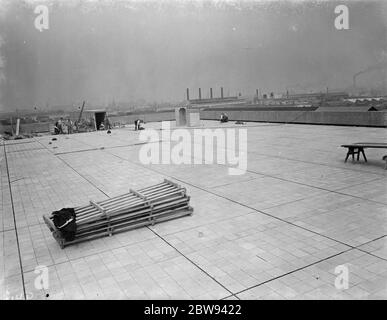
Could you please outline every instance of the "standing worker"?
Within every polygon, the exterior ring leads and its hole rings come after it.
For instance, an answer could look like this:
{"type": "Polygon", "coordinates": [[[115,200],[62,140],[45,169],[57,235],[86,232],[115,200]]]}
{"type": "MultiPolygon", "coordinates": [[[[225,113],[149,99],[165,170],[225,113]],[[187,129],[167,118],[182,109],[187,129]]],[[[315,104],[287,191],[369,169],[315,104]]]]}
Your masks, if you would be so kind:
{"type": "Polygon", "coordinates": [[[105,122],[104,120],[105,124],[105,128],[108,130],[112,129],[111,128],[111,125],[109,120],[107,116],[105,118],[105,122]]]}

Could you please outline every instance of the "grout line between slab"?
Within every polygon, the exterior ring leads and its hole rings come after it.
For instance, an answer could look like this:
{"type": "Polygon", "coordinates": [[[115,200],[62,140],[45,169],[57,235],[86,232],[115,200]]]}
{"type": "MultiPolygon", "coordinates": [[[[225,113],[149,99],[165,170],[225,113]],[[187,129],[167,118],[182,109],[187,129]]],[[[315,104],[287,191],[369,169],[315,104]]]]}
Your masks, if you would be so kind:
{"type": "Polygon", "coordinates": [[[387,261],[387,259],[374,254],[371,252],[365,251],[364,249],[356,248],[358,250],[362,252],[372,256],[379,259],[386,261],[387,261]]]}
{"type": "MultiPolygon", "coordinates": [[[[70,262],[100,254],[108,252],[112,250],[115,250],[124,248],[133,245],[139,244],[147,241],[154,240],[152,239],[145,239],[143,240],[142,240],[126,244],[123,244],[113,248],[107,248],[100,251],[91,253],[85,254],[81,256],[72,258],[68,258],[67,253],[65,253],[67,258],[67,260],[59,262],[55,262],[51,264],[47,264],[46,266],[48,267],[52,267],[66,263],[70,262]]],[[[33,269],[29,269],[25,271],[25,273],[33,271],[31,270],[33,269]]]]}
{"type": "Polygon", "coordinates": [[[4,141],[4,143],[6,147],[8,146],[15,145],[19,145],[28,143],[32,143],[36,141],[32,140],[30,141],[25,141],[17,143],[5,143],[4,141]]]}
{"type": "Polygon", "coordinates": [[[387,235],[383,235],[381,236],[364,243],[357,246],[356,245],[356,249],[360,251],[368,254],[372,256],[376,257],[385,261],[387,261],[387,259],[374,254],[375,253],[370,252],[360,248],[361,247],[368,244],[379,240],[385,238],[383,237],[387,237],[387,235]]]}
{"type": "MultiPolygon", "coordinates": [[[[87,181],[90,184],[102,193],[107,197],[110,198],[105,192],[98,187],[93,184],[93,183],[80,173],[71,166],[63,159],[55,154],[52,154],[61,161],[68,167],[71,169],[81,177],[87,181]]],[[[45,149],[50,150],[46,147],[38,141],[36,142],[40,143],[45,149]]]]}
{"type": "Polygon", "coordinates": [[[40,150],[44,150],[47,148],[32,148],[30,149],[25,149],[10,151],[8,151],[8,154],[13,153],[23,152],[34,151],[40,150]]]}
{"type": "MultiPolygon", "coordinates": [[[[260,156],[275,158],[292,161],[296,162],[300,162],[308,164],[314,164],[312,165],[322,166],[330,168],[342,169],[345,170],[358,172],[365,173],[377,174],[377,173],[367,170],[368,169],[363,170],[355,169],[351,168],[343,167],[316,162],[303,160],[290,158],[274,155],[261,153],[254,151],[250,151],[250,152],[260,156]]],[[[387,176],[383,173],[385,177],[387,176]]]]}
{"type": "Polygon", "coordinates": [[[13,227],[9,229],[6,229],[0,230],[0,233],[11,232],[9,231],[13,231],[16,229],[13,227]]]}
{"type": "Polygon", "coordinates": [[[233,295],[230,295],[219,300],[225,300],[229,298],[234,297],[238,300],[242,300],[235,294],[231,294],[233,295]]]}
{"type": "MultiPolygon", "coordinates": [[[[372,202],[383,205],[387,205],[386,204],[375,200],[363,198],[361,197],[337,191],[342,189],[332,190],[326,189],[324,188],[311,185],[295,181],[290,180],[283,178],[262,173],[258,171],[250,170],[245,170],[248,172],[257,174],[261,175],[275,179],[291,183],[294,183],[300,185],[317,189],[331,193],[340,194],[338,195],[343,195],[359,199],[372,202]]],[[[365,183],[370,182],[378,180],[384,179],[385,177],[381,178],[376,178],[365,183]]],[[[351,185],[344,188],[349,188],[353,186],[351,185]]],[[[281,205],[285,205],[288,203],[285,203],[281,205]]]]}
{"type": "Polygon", "coordinates": [[[260,286],[273,281],[284,277],[291,274],[302,270],[322,262],[328,260],[332,258],[356,249],[357,248],[350,248],[348,249],[343,251],[319,260],[317,261],[291,271],[262,282],[258,284],[247,288],[233,294],[237,295],[244,292],[260,286]]]}
{"type": "MultiPolygon", "coordinates": [[[[375,179],[364,182],[360,182],[352,185],[337,189],[334,191],[339,191],[354,187],[366,184],[380,180],[386,179],[387,177],[383,176],[385,177],[375,178],[375,179]]],[[[348,195],[350,195],[349,193],[348,195]]]]}
{"type": "Polygon", "coordinates": [[[387,236],[386,234],[381,236],[380,236],[376,238],[364,243],[357,246],[354,248],[360,249],[358,248],[364,245],[366,245],[373,242],[381,239],[387,236]]]}
{"type": "Polygon", "coordinates": [[[18,251],[19,263],[20,270],[22,283],[23,295],[24,300],[26,300],[26,294],[25,283],[24,278],[22,261],[20,247],[18,233],[16,221],[14,203],[11,184],[10,179],[8,162],[6,149],[5,144],[3,141],[4,153],[4,155],[7,173],[7,177],[11,203],[13,216],[14,225],[14,229],[16,238],[16,242],[18,251]]]}
{"type": "Polygon", "coordinates": [[[233,295],[232,291],[230,290],[212,276],[206,272],[206,271],[193,261],[185,255],[170,243],[165,239],[161,236],[155,231],[149,228],[149,226],[147,226],[147,230],[148,229],[152,232],[159,238],[171,247],[183,257],[197,268],[200,270],[207,276],[227,291],[232,295],[233,295]]]}

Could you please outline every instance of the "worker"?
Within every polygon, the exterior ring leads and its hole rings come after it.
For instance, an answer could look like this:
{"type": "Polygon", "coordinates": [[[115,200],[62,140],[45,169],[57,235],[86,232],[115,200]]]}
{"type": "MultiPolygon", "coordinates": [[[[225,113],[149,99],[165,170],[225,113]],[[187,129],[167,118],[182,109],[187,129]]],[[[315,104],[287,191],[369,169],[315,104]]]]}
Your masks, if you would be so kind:
{"type": "Polygon", "coordinates": [[[59,130],[59,134],[63,134],[63,118],[61,117],[57,122],[57,126],[59,130]]]}
{"type": "Polygon", "coordinates": [[[67,132],[68,134],[72,134],[73,132],[73,123],[70,118],[69,120],[68,118],[67,123],[67,132]]]}
{"type": "Polygon", "coordinates": [[[56,135],[60,133],[59,124],[57,120],[54,127],[54,132],[56,135]]]}
{"type": "Polygon", "coordinates": [[[143,121],[139,119],[138,119],[134,121],[135,125],[135,131],[139,130],[143,130],[145,128],[141,127],[141,123],[143,123],[143,121]]]}
{"type": "Polygon", "coordinates": [[[111,129],[111,125],[109,120],[108,117],[106,117],[104,123],[105,121],[105,128],[109,130],[111,129]]]}
{"type": "Polygon", "coordinates": [[[67,121],[63,121],[62,124],[62,132],[63,134],[67,134],[68,132],[68,126],[67,121]]]}
{"type": "Polygon", "coordinates": [[[221,123],[225,123],[228,122],[228,116],[224,113],[222,113],[220,117],[220,121],[221,123]]]}
{"type": "Polygon", "coordinates": [[[138,126],[138,130],[144,130],[145,128],[140,124],[144,124],[146,123],[142,120],[139,120],[138,126]]]}

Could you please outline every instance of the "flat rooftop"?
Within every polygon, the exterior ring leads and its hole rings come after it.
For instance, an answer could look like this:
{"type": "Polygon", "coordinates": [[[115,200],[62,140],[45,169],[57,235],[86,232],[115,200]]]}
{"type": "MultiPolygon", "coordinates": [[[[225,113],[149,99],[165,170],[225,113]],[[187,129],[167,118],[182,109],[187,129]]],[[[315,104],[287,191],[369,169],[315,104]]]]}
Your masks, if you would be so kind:
{"type": "MultiPolygon", "coordinates": [[[[204,128],[233,127],[246,128],[248,139],[247,149],[248,169],[245,174],[232,176],[225,165],[144,165],[139,160],[139,132],[129,128],[113,129],[110,135],[105,131],[57,136],[47,136],[22,140],[6,141],[0,148],[1,190],[0,238],[0,299],[312,299],[387,299],[387,174],[381,157],[387,153],[385,149],[366,149],[368,163],[344,161],[346,151],[340,144],[359,142],[386,142],[386,129],[380,128],[254,123],[237,126],[232,122],[222,125],[214,121],[202,121],[204,128]],[[194,215],[60,249],[41,216],[64,207],[73,207],[125,193],[131,188],[140,188],[161,182],[166,177],[188,188],[194,215]],[[49,273],[49,288],[38,290],[35,285],[37,266],[47,266],[49,273]],[[348,267],[349,280],[348,289],[335,288],[338,266],[348,267]]],[[[148,123],[146,128],[160,128],[162,123],[148,123]]]]}

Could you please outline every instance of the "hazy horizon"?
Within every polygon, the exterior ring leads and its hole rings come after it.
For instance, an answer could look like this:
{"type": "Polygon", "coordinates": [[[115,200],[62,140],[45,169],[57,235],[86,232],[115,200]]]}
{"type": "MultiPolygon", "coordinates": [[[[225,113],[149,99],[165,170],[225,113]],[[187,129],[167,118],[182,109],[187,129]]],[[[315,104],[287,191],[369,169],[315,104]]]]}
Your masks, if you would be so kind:
{"type": "Polygon", "coordinates": [[[296,2],[212,2],[165,1],[161,4],[153,2],[112,1],[20,1],[0,0],[0,111],[11,111],[17,108],[51,105],[69,105],[86,100],[93,104],[106,104],[112,101],[130,101],[142,99],[146,101],[178,101],[184,99],[186,87],[190,88],[191,97],[195,99],[201,86],[203,98],[208,96],[209,88],[213,88],[215,96],[219,96],[221,86],[225,88],[225,94],[253,94],[258,87],[263,92],[306,91],[320,91],[326,88],[350,88],[356,72],[368,71],[358,77],[357,85],[372,88],[386,88],[387,36],[387,7],[384,1],[296,2]],[[339,4],[346,4],[349,9],[349,30],[336,30],[334,26],[334,7],[339,4]],[[39,32],[34,26],[36,4],[46,4],[49,8],[49,29],[39,32]]]}

